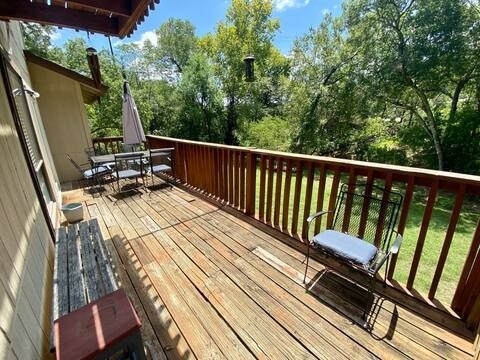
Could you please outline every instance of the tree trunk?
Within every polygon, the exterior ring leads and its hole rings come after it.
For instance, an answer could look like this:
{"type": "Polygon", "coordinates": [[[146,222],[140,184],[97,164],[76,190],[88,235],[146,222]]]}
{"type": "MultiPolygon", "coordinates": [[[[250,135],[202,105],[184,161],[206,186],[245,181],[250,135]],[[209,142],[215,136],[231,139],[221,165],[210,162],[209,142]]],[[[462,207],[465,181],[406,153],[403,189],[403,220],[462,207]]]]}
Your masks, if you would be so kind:
{"type": "Polygon", "coordinates": [[[476,103],[477,108],[477,112],[480,113],[480,74],[476,79],[476,99],[477,105],[476,103]]]}
{"type": "Polygon", "coordinates": [[[444,157],[443,150],[435,119],[434,115],[432,111],[426,95],[417,88],[416,89],[417,93],[421,100],[422,104],[422,108],[425,112],[427,116],[427,120],[426,122],[430,131],[431,136],[433,141],[435,150],[437,157],[438,166],[438,170],[443,171],[444,169],[444,157]]]}
{"type": "Polygon", "coordinates": [[[230,95],[228,100],[227,111],[227,125],[225,137],[225,143],[228,145],[238,145],[238,142],[234,133],[236,129],[237,117],[235,106],[235,96],[231,95],[230,95]]]}
{"type": "Polygon", "coordinates": [[[432,138],[433,141],[438,163],[438,170],[444,171],[444,157],[443,150],[434,115],[429,102],[428,98],[424,92],[418,87],[410,76],[404,70],[403,73],[404,79],[408,85],[412,88],[419,98],[421,103],[421,109],[425,112],[426,116],[426,120],[425,122],[430,132],[429,134],[432,138]]]}

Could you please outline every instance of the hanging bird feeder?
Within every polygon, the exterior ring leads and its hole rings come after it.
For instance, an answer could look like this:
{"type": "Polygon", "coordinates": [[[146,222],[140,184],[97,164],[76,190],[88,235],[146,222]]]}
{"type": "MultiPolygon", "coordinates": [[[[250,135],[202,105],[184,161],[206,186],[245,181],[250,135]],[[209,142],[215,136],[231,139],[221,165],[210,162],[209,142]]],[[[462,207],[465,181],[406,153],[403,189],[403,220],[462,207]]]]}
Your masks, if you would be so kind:
{"type": "Polygon", "coordinates": [[[249,55],[245,57],[243,61],[245,62],[245,73],[246,81],[248,81],[250,82],[254,80],[254,62],[255,58],[253,55],[249,55]]]}

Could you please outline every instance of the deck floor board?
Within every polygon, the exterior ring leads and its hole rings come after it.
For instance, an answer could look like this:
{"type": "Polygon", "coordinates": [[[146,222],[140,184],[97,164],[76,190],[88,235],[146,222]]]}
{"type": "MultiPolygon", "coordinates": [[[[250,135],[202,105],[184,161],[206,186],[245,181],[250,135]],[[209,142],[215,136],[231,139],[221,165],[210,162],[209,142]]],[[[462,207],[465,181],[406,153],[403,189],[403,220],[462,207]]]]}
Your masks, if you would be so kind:
{"type": "Polygon", "coordinates": [[[116,199],[110,196],[92,197],[79,189],[67,193],[67,198],[85,202],[88,217],[97,218],[107,246],[115,263],[117,275],[129,294],[143,324],[142,331],[150,359],[305,359],[452,358],[472,358],[473,350],[472,339],[465,337],[466,331],[459,335],[388,298],[375,296],[375,307],[368,320],[373,330],[368,332],[361,326],[364,322],[361,317],[366,295],[364,289],[333,272],[327,272],[320,262],[313,260],[308,276],[310,289],[306,291],[303,281],[304,254],[275,232],[256,225],[254,220],[180,188],[172,187],[116,199]]]}

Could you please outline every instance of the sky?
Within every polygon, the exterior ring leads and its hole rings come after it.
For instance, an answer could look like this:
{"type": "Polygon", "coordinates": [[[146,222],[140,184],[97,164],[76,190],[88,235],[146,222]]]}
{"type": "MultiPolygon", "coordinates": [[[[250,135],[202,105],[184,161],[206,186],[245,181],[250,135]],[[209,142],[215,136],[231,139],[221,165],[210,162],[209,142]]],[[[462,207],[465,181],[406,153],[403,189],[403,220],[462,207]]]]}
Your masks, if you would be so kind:
{"type": "MultiPolygon", "coordinates": [[[[231,2],[226,0],[162,0],[137,29],[130,38],[119,39],[115,37],[111,39],[114,46],[118,41],[129,42],[137,42],[147,38],[154,41],[155,37],[155,30],[170,17],[189,20],[195,27],[197,36],[202,36],[210,32],[214,32],[217,23],[225,19],[225,14],[231,2]]],[[[277,34],[274,43],[283,54],[288,54],[294,40],[307,32],[310,27],[316,27],[328,12],[336,16],[341,13],[341,0],[274,0],[274,6],[273,17],[280,19],[280,29],[277,34]]],[[[87,37],[86,33],[67,29],[57,30],[52,39],[53,44],[59,46],[69,39],[83,37],[86,41],[88,46],[92,46],[99,50],[103,48],[108,48],[108,40],[104,35],[94,34],[87,37]]]]}

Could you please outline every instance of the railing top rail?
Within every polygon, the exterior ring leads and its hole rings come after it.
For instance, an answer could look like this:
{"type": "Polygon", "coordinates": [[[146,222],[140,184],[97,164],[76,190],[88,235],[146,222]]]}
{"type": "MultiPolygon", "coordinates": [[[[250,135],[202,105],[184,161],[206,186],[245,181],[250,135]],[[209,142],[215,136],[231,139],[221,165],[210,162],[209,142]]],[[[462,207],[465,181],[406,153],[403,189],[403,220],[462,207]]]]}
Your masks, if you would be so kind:
{"type": "Polygon", "coordinates": [[[253,149],[251,150],[254,154],[281,157],[287,159],[309,161],[340,167],[353,167],[363,169],[383,172],[387,172],[409,176],[435,178],[439,180],[452,181],[464,183],[480,187],[480,176],[467,174],[443,171],[412,167],[386,164],[355,160],[343,159],[319,156],[291,153],[258,149],[253,149]]]}
{"type": "Polygon", "coordinates": [[[186,144],[192,144],[210,147],[217,148],[229,149],[239,151],[248,151],[246,152],[256,148],[250,147],[236,146],[228,145],[213,143],[204,142],[189,140],[173,138],[161,136],[153,135],[146,135],[146,138],[159,139],[161,140],[174,142],[186,144]]]}
{"type": "Polygon", "coordinates": [[[160,136],[147,135],[147,138],[156,138],[162,140],[187,144],[196,144],[204,146],[219,148],[224,148],[249,152],[259,155],[278,157],[294,160],[308,161],[320,164],[325,164],[340,168],[353,167],[358,169],[369,170],[380,172],[386,172],[405,177],[413,176],[417,178],[421,178],[436,179],[440,181],[463,183],[472,186],[476,188],[480,188],[480,176],[458,173],[395,165],[384,164],[372,162],[334,158],[328,157],[284,152],[260,149],[252,147],[231,146],[219,144],[194,141],[160,136]]]}
{"type": "Polygon", "coordinates": [[[100,137],[92,138],[92,141],[95,142],[99,142],[111,140],[119,140],[123,139],[123,136],[111,136],[107,137],[100,137]]]}

